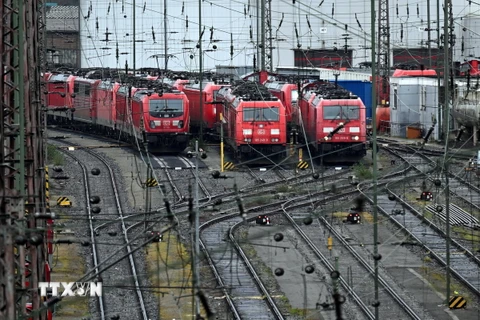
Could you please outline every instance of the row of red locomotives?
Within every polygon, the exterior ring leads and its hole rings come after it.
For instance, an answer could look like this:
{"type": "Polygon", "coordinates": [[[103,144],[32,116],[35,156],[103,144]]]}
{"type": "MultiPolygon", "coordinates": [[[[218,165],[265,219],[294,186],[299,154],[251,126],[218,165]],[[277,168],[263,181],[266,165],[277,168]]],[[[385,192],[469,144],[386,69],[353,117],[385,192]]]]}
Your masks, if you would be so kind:
{"type": "Polygon", "coordinates": [[[118,138],[142,146],[147,143],[149,151],[156,152],[181,152],[186,148],[189,142],[189,102],[185,94],[164,83],[157,80],[150,80],[134,77],[119,82],[62,74],[51,74],[46,81],[45,99],[48,108],[49,120],[55,123],[66,124],[75,128],[118,138]]]}

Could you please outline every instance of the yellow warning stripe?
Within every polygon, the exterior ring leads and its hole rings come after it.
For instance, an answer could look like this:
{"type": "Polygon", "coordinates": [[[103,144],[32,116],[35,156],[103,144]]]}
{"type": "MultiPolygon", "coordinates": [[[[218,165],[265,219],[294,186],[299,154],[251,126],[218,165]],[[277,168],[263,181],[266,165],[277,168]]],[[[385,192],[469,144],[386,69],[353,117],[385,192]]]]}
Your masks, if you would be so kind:
{"type": "Polygon", "coordinates": [[[158,186],[158,183],[156,179],[154,178],[149,178],[148,180],[147,178],[146,185],[149,187],[153,187],[158,186]]]}
{"type": "Polygon", "coordinates": [[[48,213],[50,211],[50,207],[49,186],[49,181],[48,166],[46,166],[45,169],[45,195],[46,199],[45,207],[48,213]]]}
{"type": "Polygon", "coordinates": [[[451,298],[449,302],[449,308],[452,309],[458,309],[463,308],[466,304],[466,300],[461,296],[456,296],[452,298],[451,298]]]}
{"type": "Polygon", "coordinates": [[[300,161],[297,165],[297,168],[301,169],[305,169],[309,167],[309,166],[308,162],[304,161],[300,161]]]}
{"type": "Polygon", "coordinates": [[[223,169],[226,170],[230,170],[234,169],[234,164],[231,162],[225,162],[223,166],[223,169]]]}

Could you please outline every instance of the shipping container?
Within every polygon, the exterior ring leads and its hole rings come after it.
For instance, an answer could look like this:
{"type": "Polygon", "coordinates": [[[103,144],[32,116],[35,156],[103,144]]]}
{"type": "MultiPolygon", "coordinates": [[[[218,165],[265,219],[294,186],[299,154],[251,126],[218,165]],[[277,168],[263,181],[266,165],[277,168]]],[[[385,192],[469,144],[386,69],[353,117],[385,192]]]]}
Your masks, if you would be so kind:
{"type": "Polygon", "coordinates": [[[364,104],[366,108],[366,118],[371,120],[372,116],[372,81],[344,80],[338,80],[338,85],[350,91],[361,99],[364,104]]]}

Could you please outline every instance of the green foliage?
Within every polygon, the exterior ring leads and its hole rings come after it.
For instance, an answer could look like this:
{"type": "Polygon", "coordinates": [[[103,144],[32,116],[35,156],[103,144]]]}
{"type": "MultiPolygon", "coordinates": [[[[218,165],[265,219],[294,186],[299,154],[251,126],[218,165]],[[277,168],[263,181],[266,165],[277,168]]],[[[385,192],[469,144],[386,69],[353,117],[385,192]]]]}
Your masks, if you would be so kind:
{"type": "Polygon", "coordinates": [[[371,179],[373,176],[373,174],[370,168],[361,163],[360,163],[353,165],[353,168],[352,168],[358,178],[363,180],[367,179],[371,179]]]}
{"type": "Polygon", "coordinates": [[[282,184],[284,185],[281,185],[277,187],[276,186],[276,190],[275,188],[276,192],[282,192],[280,193],[287,192],[291,189],[290,188],[287,184],[282,184]]]}
{"type": "Polygon", "coordinates": [[[63,165],[65,160],[63,154],[60,152],[58,150],[54,145],[47,144],[47,162],[50,164],[57,165],[55,166],[63,165]]]}

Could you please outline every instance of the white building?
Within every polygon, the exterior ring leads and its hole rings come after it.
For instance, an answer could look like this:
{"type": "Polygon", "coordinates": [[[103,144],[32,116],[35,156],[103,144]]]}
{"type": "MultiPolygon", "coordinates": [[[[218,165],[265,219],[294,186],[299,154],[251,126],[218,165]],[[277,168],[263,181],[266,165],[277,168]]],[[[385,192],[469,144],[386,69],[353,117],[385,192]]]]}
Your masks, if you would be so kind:
{"type": "MultiPolygon", "coordinates": [[[[164,67],[164,20],[166,16],[166,35],[169,60],[168,68],[175,70],[199,70],[199,57],[197,46],[199,38],[199,0],[193,0],[98,0],[92,1],[81,0],[81,19],[82,67],[102,67],[124,68],[127,60],[129,68],[133,67],[133,33],[136,39],[135,67],[164,67]],[[133,29],[133,3],[135,3],[135,33],[133,29]],[[164,16],[164,3],[168,4],[164,16]]],[[[371,0],[319,0],[315,2],[300,0],[280,0],[271,2],[272,24],[273,66],[294,66],[294,55],[292,50],[300,45],[302,49],[338,49],[338,55],[343,55],[344,38],[348,37],[349,49],[353,49],[353,66],[365,61],[370,61],[370,50],[371,27],[370,22],[371,0]]],[[[258,44],[256,21],[260,15],[256,0],[202,0],[202,27],[205,31],[202,38],[204,69],[212,69],[216,65],[252,65],[258,44]],[[233,56],[230,48],[233,43],[233,56]]],[[[397,0],[390,3],[390,31],[392,48],[426,48],[428,35],[426,1],[397,0]]],[[[479,16],[474,14],[480,7],[475,1],[459,0],[453,2],[456,38],[455,59],[460,61],[469,56],[480,56],[479,16]],[[462,35],[464,44],[461,51],[462,35]]],[[[437,48],[437,1],[431,1],[432,48],[437,48]]],[[[440,7],[440,28],[443,28],[443,11],[440,7]]]]}

